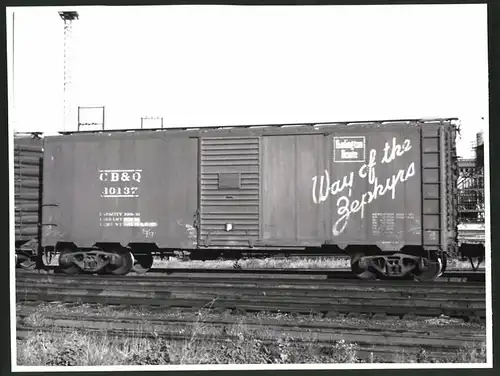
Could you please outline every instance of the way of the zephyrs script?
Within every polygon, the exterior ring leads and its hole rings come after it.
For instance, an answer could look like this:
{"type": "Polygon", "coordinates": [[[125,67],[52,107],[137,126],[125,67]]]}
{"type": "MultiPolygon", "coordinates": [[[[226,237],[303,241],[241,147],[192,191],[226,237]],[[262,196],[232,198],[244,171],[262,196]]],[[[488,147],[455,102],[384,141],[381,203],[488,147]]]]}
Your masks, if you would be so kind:
{"type": "MultiPolygon", "coordinates": [[[[406,169],[400,169],[394,174],[380,184],[376,172],[377,161],[376,163],[377,149],[371,149],[369,153],[369,161],[361,166],[357,172],[357,176],[362,179],[367,179],[372,188],[361,194],[360,199],[351,201],[352,189],[354,183],[355,175],[354,171],[350,173],[342,178],[331,183],[329,174],[327,170],[319,179],[317,175],[313,177],[312,197],[315,204],[320,204],[328,199],[331,194],[333,196],[343,194],[337,198],[337,212],[340,217],[334,224],[332,228],[333,235],[337,236],[343,233],[349,221],[351,214],[359,212],[362,219],[364,215],[365,206],[390,191],[392,199],[395,199],[397,185],[406,181],[411,177],[415,175],[415,163],[412,161],[406,169]],[[344,193],[348,189],[347,195],[344,193]]],[[[411,141],[406,138],[401,146],[397,141],[395,136],[391,142],[384,142],[383,155],[379,164],[387,164],[392,162],[412,149],[411,141]]]]}

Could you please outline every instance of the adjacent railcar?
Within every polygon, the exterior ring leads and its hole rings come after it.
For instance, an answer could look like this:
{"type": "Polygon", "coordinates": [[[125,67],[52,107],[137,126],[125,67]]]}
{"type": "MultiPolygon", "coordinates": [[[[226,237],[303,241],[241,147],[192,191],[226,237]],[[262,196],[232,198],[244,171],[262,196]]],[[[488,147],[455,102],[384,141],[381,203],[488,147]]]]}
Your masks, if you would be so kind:
{"type": "Polygon", "coordinates": [[[43,145],[43,141],[39,133],[16,133],[14,136],[14,184],[15,206],[15,244],[16,266],[30,269],[36,267],[36,257],[39,251],[41,205],[43,145]]]}
{"type": "Polygon", "coordinates": [[[415,120],[235,127],[70,134],[45,138],[42,244],[60,252],[59,264],[68,273],[87,272],[125,274],[134,268],[143,271],[151,267],[154,253],[167,253],[179,250],[190,252],[195,257],[210,258],[226,254],[319,250],[331,253],[349,253],[353,271],[361,278],[391,277],[429,280],[438,277],[446,268],[446,254],[457,245],[456,192],[455,119],[438,119],[431,121],[415,120]]]}
{"type": "Polygon", "coordinates": [[[485,260],[485,223],[460,223],[458,226],[458,232],[459,252],[462,257],[469,259],[473,270],[477,270],[485,260]]]}
{"type": "Polygon", "coordinates": [[[484,142],[482,138],[482,133],[477,133],[476,158],[470,160],[462,159],[458,161],[460,171],[461,171],[458,181],[458,232],[459,252],[461,256],[469,259],[473,269],[477,269],[485,259],[485,202],[484,179],[484,142]]]}

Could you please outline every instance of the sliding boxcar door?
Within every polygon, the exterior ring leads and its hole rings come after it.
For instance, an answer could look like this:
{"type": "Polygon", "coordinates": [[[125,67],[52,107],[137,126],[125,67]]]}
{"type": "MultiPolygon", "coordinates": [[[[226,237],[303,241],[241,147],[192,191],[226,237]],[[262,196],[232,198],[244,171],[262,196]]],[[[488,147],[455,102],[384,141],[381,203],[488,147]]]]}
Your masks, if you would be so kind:
{"type": "Polygon", "coordinates": [[[259,138],[251,136],[243,137],[236,137],[206,137],[201,139],[200,144],[201,165],[200,174],[201,197],[200,204],[200,226],[199,241],[201,246],[214,248],[235,247],[246,247],[251,246],[259,240],[259,138]]]}

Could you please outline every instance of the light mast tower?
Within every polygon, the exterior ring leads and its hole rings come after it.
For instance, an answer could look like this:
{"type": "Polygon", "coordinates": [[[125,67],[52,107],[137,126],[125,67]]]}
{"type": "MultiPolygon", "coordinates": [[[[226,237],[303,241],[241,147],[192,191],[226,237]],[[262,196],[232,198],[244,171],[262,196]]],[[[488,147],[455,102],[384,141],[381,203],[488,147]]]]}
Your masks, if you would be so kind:
{"type": "Polygon", "coordinates": [[[79,14],[75,11],[62,11],[58,13],[64,22],[64,91],[63,95],[64,115],[63,130],[65,131],[70,130],[73,119],[72,115],[73,111],[72,81],[72,60],[71,62],[72,54],[72,22],[79,19],[79,14]]]}

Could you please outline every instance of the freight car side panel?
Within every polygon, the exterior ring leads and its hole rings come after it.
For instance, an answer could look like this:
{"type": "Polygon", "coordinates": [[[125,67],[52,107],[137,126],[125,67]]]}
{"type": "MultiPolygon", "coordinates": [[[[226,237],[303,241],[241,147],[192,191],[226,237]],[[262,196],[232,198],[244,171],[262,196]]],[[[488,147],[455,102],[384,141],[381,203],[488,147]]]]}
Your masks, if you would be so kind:
{"type": "Polygon", "coordinates": [[[262,178],[263,182],[262,191],[262,231],[264,243],[268,245],[301,245],[308,246],[321,245],[324,241],[326,235],[324,217],[325,213],[324,206],[312,204],[311,175],[316,171],[323,171],[325,167],[324,153],[325,147],[325,137],[321,135],[290,135],[288,136],[267,136],[262,138],[262,178]]]}
{"type": "Polygon", "coordinates": [[[99,242],[119,242],[123,245],[131,243],[156,243],[159,247],[188,248],[196,247],[196,234],[192,232],[197,206],[197,140],[190,138],[163,138],[144,135],[126,135],[115,137],[78,136],[48,140],[46,148],[47,162],[45,166],[47,187],[45,195],[43,218],[45,223],[43,235],[45,244],[52,245],[59,241],[73,242],[81,247],[88,247],[99,242]]]}
{"type": "Polygon", "coordinates": [[[420,133],[418,128],[409,129],[395,128],[379,129],[357,128],[336,130],[333,134],[274,136],[262,137],[263,161],[262,175],[263,183],[262,206],[264,243],[268,244],[316,246],[327,242],[343,246],[351,244],[373,244],[385,249],[395,249],[407,244],[422,245],[421,228],[422,199],[420,194],[421,186],[421,164],[420,133]]]}
{"type": "Polygon", "coordinates": [[[333,244],[372,244],[384,249],[398,249],[404,245],[421,245],[421,169],[420,132],[416,129],[397,129],[357,129],[335,132],[329,139],[329,152],[327,156],[330,170],[320,171],[312,177],[313,191],[313,202],[317,205],[328,205],[330,209],[331,237],[333,244]]]}

